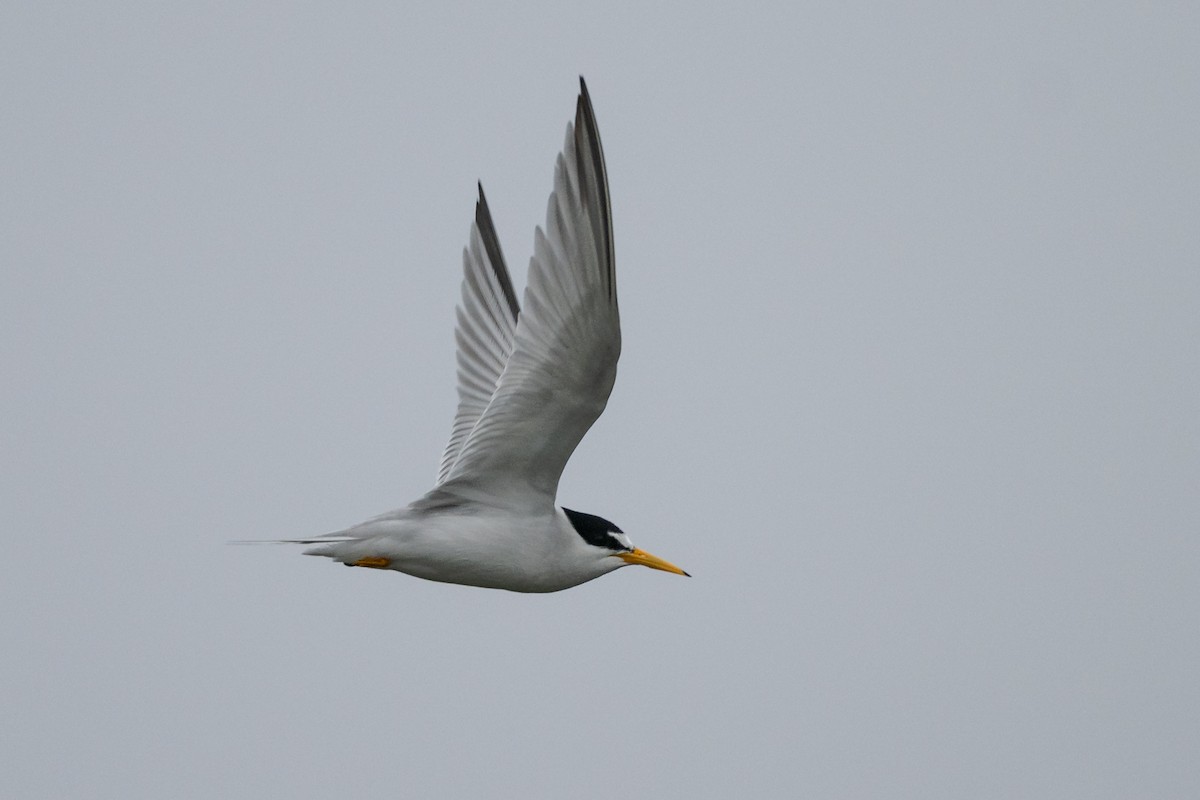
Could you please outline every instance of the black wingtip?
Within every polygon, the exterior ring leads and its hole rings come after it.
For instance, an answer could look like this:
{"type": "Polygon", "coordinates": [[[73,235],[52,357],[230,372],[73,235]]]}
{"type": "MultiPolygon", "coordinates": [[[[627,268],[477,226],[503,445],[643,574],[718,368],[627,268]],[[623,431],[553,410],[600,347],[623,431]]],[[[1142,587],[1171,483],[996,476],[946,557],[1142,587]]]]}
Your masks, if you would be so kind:
{"type": "Polygon", "coordinates": [[[577,128],[584,117],[594,119],[594,113],[586,83],[582,75],[580,77],[580,92],[577,105],[577,128]]]}
{"type": "Polygon", "coordinates": [[[520,308],[503,256],[482,186],[481,181],[477,181],[479,195],[475,212],[475,221],[483,246],[505,298],[513,320],[519,318],[520,308]]]}
{"type": "Polygon", "coordinates": [[[481,181],[477,181],[478,196],[475,210],[476,214],[476,222],[481,229],[483,234],[490,225],[490,214],[481,181]]]}
{"type": "Polygon", "coordinates": [[[611,301],[616,305],[616,284],[612,243],[611,209],[604,156],[594,111],[584,78],[580,74],[580,93],[577,103],[574,130],[576,157],[580,162],[579,172],[582,177],[587,173],[582,166],[585,159],[591,161],[591,171],[597,182],[594,191],[599,198],[599,214],[604,240],[604,257],[608,282],[608,292],[611,301]]]}
{"type": "Polygon", "coordinates": [[[476,218],[478,223],[481,219],[481,212],[484,217],[490,216],[489,215],[487,203],[481,181],[477,181],[478,197],[476,207],[476,218]]]}

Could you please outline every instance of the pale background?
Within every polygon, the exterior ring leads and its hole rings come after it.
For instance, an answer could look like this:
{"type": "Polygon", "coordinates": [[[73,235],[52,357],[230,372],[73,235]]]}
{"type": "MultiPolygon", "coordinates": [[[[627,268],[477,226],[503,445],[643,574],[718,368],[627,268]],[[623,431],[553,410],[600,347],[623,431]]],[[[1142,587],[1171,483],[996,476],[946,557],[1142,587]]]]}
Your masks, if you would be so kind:
{"type": "Polygon", "coordinates": [[[1192,798],[1200,795],[1200,18],[1195,3],[676,5],[672,4],[418,5],[6,4],[0,14],[0,564],[0,796],[8,798],[782,797],[861,798],[1192,798]],[[559,595],[520,596],[337,567],[281,547],[233,548],[226,540],[321,534],[407,502],[430,488],[454,410],[453,311],[477,179],[482,179],[519,285],[582,72],[589,81],[609,161],[626,351],[611,406],[567,468],[560,501],[614,519],[642,546],[694,572],[693,580],[632,568],[559,595]]]}

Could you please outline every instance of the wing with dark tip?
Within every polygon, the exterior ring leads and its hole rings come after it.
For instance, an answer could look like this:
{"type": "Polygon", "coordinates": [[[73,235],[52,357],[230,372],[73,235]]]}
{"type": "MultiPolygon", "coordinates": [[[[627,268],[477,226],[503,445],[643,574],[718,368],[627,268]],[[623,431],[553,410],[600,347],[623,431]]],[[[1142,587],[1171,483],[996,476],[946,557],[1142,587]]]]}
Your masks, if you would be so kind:
{"type": "Polygon", "coordinates": [[[471,431],[485,411],[495,392],[501,375],[513,350],[519,306],[503,257],[481,184],[468,246],[463,252],[464,272],[456,331],[459,401],[450,439],[442,456],[437,483],[443,483],[458,458],[471,431]]]}
{"type": "MultiPolygon", "coordinates": [[[[545,229],[537,229],[522,312],[516,327],[514,345],[493,396],[466,439],[443,484],[448,491],[513,506],[536,504],[554,497],[563,468],[579,442],[604,409],[614,384],[621,343],[614,263],[611,215],[604,158],[591,102],[582,78],[574,124],[568,125],[563,152],[558,156],[545,229]]],[[[477,384],[481,390],[493,372],[484,371],[477,384]]],[[[489,354],[503,352],[499,343],[489,354]]]]}

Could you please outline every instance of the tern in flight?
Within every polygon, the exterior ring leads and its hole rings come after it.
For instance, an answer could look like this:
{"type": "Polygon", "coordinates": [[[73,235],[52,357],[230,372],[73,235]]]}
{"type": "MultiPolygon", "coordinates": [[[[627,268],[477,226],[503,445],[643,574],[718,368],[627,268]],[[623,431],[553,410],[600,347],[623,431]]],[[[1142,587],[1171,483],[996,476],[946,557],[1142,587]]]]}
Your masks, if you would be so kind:
{"type": "Polygon", "coordinates": [[[305,554],[325,556],[345,565],[397,571],[428,580],[523,592],[552,592],[575,586],[631,564],[687,576],[683,570],[634,546],[625,532],[605,518],[557,506],[556,493],[562,471],[581,439],[603,411],[613,388],[621,345],[610,204],[604,156],[589,93],[581,77],[574,124],[568,124],[563,150],[557,160],[544,231],[537,228],[522,309],[518,303],[481,186],[468,246],[464,251],[464,275],[456,325],[458,407],[434,489],[407,506],[327,536],[291,541],[313,546],[305,554]]]}

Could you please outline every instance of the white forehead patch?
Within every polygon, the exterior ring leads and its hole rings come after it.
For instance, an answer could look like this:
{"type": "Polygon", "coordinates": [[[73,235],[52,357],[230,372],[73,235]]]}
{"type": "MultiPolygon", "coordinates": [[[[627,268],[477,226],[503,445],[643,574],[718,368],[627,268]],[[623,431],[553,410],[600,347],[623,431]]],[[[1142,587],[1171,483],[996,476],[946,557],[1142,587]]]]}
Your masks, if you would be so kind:
{"type": "Polygon", "coordinates": [[[634,548],[628,536],[621,532],[608,531],[609,535],[623,546],[631,550],[634,548]]]}

